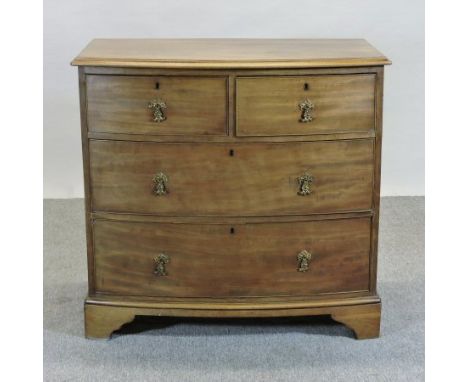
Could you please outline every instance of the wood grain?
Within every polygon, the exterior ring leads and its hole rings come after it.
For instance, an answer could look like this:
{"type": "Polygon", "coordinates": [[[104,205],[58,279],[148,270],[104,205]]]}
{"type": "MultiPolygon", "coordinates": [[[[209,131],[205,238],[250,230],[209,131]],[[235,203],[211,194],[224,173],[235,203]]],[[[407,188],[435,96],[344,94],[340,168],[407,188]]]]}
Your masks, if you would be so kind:
{"type": "Polygon", "coordinates": [[[358,292],[348,292],[332,294],[305,296],[275,296],[211,297],[194,297],[188,298],[178,297],[144,296],[130,296],[103,294],[97,294],[86,297],[86,303],[104,306],[117,306],[137,308],[147,308],[181,310],[194,310],[199,309],[205,311],[218,311],[222,310],[241,311],[256,311],[263,310],[267,311],[292,309],[293,310],[307,308],[319,308],[339,306],[364,305],[381,303],[380,297],[365,291],[358,292]]]}
{"type": "Polygon", "coordinates": [[[212,136],[202,135],[196,136],[174,135],[162,136],[138,134],[124,134],[88,132],[88,138],[98,140],[110,140],[147,142],[178,143],[207,142],[215,142],[219,143],[226,142],[230,143],[247,142],[274,142],[283,143],[296,141],[301,142],[327,141],[338,140],[346,140],[359,139],[374,138],[375,134],[373,130],[365,132],[337,133],[333,134],[316,134],[304,136],[267,136],[263,137],[253,136],[246,137],[226,136],[212,136]]]}
{"type": "Polygon", "coordinates": [[[92,238],[93,234],[92,227],[92,207],[91,205],[92,201],[91,192],[92,192],[90,180],[90,169],[89,146],[87,121],[86,76],[84,73],[84,68],[80,67],[78,76],[79,84],[80,113],[81,131],[82,153],[83,172],[84,180],[85,208],[86,245],[87,253],[88,286],[88,293],[91,294],[95,293],[94,286],[94,266],[93,243],[92,238]]]}
{"type": "Polygon", "coordinates": [[[357,339],[370,339],[379,337],[380,333],[381,309],[381,304],[361,305],[359,309],[353,308],[343,309],[335,311],[330,316],[336,321],[344,324],[352,330],[353,330],[357,339]]]}
{"type": "Polygon", "coordinates": [[[110,337],[113,331],[117,330],[127,323],[132,321],[136,315],[143,316],[147,315],[158,316],[199,317],[221,317],[225,318],[258,317],[310,316],[319,315],[329,315],[337,321],[343,323],[353,331],[357,339],[366,339],[379,337],[380,331],[380,322],[381,306],[380,302],[346,305],[349,300],[343,301],[344,305],[307,307],[303,308],[272,308],[267,304],[259,305],[257,309],[233,309],[217,308],[213,305],[208,309],[203,309],[201,304],[191,309],[184,309],[168,306],[162,307],[147,305],[138,307],[117,305],[107,305],[97,304],[92,300],[88,300],[85,304],[85,333],[87,338],[105,339],[110,337]]]}
{"type": "Polygon", "coordinates": [[[110,337],[113,331],[117,330],[127,323],[131,322],[135,317],[135,312],[133,309],[112,307],[106,307],[85,303],[84,311],[85,315],[85,337],[87,338],[102,339],[110,337]]]}
{"type": "Polygon", "coordinates": [[[175,68],[286,68],[321,67],[339,66],[343,67],[356,66],[370,66],[390,64],[389,60],[363,39],[95,39],[72,61],[72,65],[132,67],[175,68]]]}
{"type": "Polygon", "coordinates": [[[98,132],[159,135],[227,135],[227,78],[223,77],[143,76],[111,76],[89,75],[87,77],[88,119],[89,131],[98,132]],[[156,99],[162,99],[168,107],[164,112],[167,118],[165,121],[157,123],[153,121],[152,110],[148,108],[148,103],[156,99]]]}
{"type": "Polygon", "coordinates": [[[383,66],[391,62],[364,40],[288,40],[200,39],[190,40],[94,40],[72,63],[80,66],[79,76],[86,205],[89,295],[85,304],[86,335],[90,338],[104,338],[137,315],[216,317],[265,317],[327,314],[351,328],[359,339],[379,336],[380,300],[377,294],[377,261],[382,131],[383,66]],[[152,122],[148,101],[162,97],[167,103],[167,120],[159,124],[152,122]],[[299,124],[297,101],[308,97],[316,106],[313,123],[299,124]],[[152,178],[157,170],[168,174],[169,195],[157,198],[152,193],[152,178]],[[155,277],[153,256],[162,251],[169,253],[168,276],[155,277]],[[314,176],[311,196],[298,196],[296,178],[307,171],[314,176]],[[297,272],[297,252],[306,248],[314,254],[309,272],[297,272]]]}
{"type": "Polygon", "coordinates": [[[201,69],[166,68],[162,67],[158,68],[143,68],[100,66],[82,66],[85,74],[94,75],[115,75],[138,76],[158,76],[162,75],[171,76],[187,76],[191,77],[206,76],[222,76],[224,77],[233,76],[235,81],[237,77],[268,76],[300,76],[323,75],[356,74],[364,74],[377,73],[381,66],[338,67],[306,67],[290,69],[277,68],[279,69],[269,68],[237,69],[201,69]]]}
{"type": "Polygon", "coordinates": [[[292,215],[346,211],[370,210],[372,203],[373,169],[373,140],[301,143],[238,143],[234,145],[193,143],[189,145],[183,144],[161,144],[146,142],[90,141],[91,181],[93,189],[93,206],[96,211],[109,211],[163,215],[204,216],[214,215],[253,216],[292,215]],[[152,191],[154,174],[161,171],[167,175],[169,194],[162,196],[155,196],[152,191]],[[312,193],[307,196],[298,196],[297,177],[309,172],[314,178],[311,189],[312,193]]]}
{"type": "Polygon", "coordinates": [[[374,130],[374,100],[375,76],[371,74],[359,75],[302,76],[278,77],[238,77],[236,81],[236,132],[238,136],[258,136],[301,135],[334,133],[365,132],[374,130]],[[306,123],[300,122],[300,114],[299,103],[306,99],[310,100],[314,104],[313,121],[306,123]]]}
{"type": "Polygon", "coordinates": [[[203,224],[234,224],[257,223],[286,222],[295,222],[317,220],[344,219],[367,217],[374,217],[373,210],[364,211],[322,214],[300,215],[270,216],[220,216],[163,216],[143,214],[135,214],[108,212],[97,211],[91,214],[93,220],[96,219],[117,221],[140,222],[167,223],[176,224],[180,223],[203,224]]]}
{"type": "Polygon", "coordinates": [[[289,223],[246,224],[230,225],[201,225],[115,222],[97,220],[94,225],[96,288],[97,292],[126,295],[196,297],[300,295],[304,296],[318,294],[369,290],[369,266],[370,218],[353,219],[289,223]],[[171,259],[166,267],[168,276],[156,276],[154,258],[162,252],[171,259]],[[306,250],[313,255],[307,272],[298,272],[297,253],[306,250]]]}

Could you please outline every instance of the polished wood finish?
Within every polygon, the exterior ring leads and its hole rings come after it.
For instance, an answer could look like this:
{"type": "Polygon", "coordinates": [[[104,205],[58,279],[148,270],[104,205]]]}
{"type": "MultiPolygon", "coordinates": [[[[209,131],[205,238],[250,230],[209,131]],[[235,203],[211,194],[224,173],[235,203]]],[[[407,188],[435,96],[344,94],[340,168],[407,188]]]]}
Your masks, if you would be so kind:
{"type": "Polygon", "coordinates": [[[340,309],[331,312],[331,318],[338,322],[342,323],[354,331],[357,339],[368,339],[378,337],[380,334],[381,304],[376,304],[362,305],[358,308],[354,307],[351,309],[340,309]]]}
{"type": "Polygon", "coordinates": [[[89,131],[97,132],[158,135],[227,135],[227,79],[222,77],[126,76],[109,76],[91,75],[87,77],[88,119],[89,131]],[[153,121],[152,111],[147,104],[154,99],[162,99],[168,108],[164,112],[167,119],[162,122],[157,123],[153,121]]]}
{"type": "Polygon", "coordinates": [[[85,304],[85,329],[87,338],[105,338],[138,315],[213,317],[258,317],[328,315],[351,328],[359,339],[379,336],[381,303],[377,293],[377,258],[382,126],[383,66],[390,62],[363,40],[201,40],[95,40],[73,62],[79,67],[79,76],[85,186],[89,292],[85,304]],[[305,95],[316,106],[313,122],[300,123],[297,102],[305,95]],[[154,123],[147,103],[158,97],[167,102],[166,121],[154,123]],[[152,177],[161,170],[168,176],[168,195],[154,196],[152,177]],[[311,172],[310,196],[298,196],[297,177],[311,172]],[[162,252],[170,257],[162,276],[155,275],[156,258],[162,252]],[[307,271],[300,272],[297,254],[304,249],[311,253],[307,271]]]}
{"type": "Polygon", "coordinates": [[[84,68],[80,67],[79,70],[79,86],[80,108],[81,131],[82,147],[83,172],[84,178],[85,210],[85,222],[86,232],[87,254],[88,284],[89,295],[94,293],[94,259],[93,250],[94,248],[92,240],[93,233],[92,228],[92,218],[91,195],[90,172],[89,145],[87,137],[88,131],[87,127],[86,88],[86,76],[84,73],[84,68]]]}
{"type": "Polygon", "coordinates": [[[340,306],[349,306],[373,304],[377,304],[381,302],[379,297],[368,292],[360,291],[362,292],[347,292],[334,294],[303,296],[257,296],[251,297],[247,296],[239,297],[195,297],[191,298],[175,297],[133,296],[122,296],[106,294],[97,294],[87,297],[85,302],[89,304],[107,306],[116,306],[140,308],[156,308],[184,310],[193,310],[197,309],[210,311],[215,310],[240,311],[245,312],[259,310],[271,311],[280,310],[310,308],[340,306]]]}
{"type": "Polygon", "coordinates": [[[230,309],[221,306],[217,307],[215,303],[208,306],[199,303],[196,308],[177,308],[177,304],[172,304],[171,307],[164,307],[160,304],[155,305],[147,303],[140,305],[133,306],[125,301],[121,303],[104,305],[88,299],[85,306],[85,334],[87,338],[109,338],[113,332],[119,329],[124,325],[134,320],[135,316],[146,316],[207,317],[233,318],[256,317],[270,317],[330,315],[336,321],[342,323],[352,330],[357,339],[368,339],[378,337],[380,333],[380,324],[381,306],[380,302],[367,304],[343,305],[292,308],[271,308],[269,303],[252,309],[243,309],[239,306],[232,310],[233,304],[228,305],[230,309]]]}
{"type": "MultiPolygon", "coordinates": [[[[233,77],[233,85],[237,77],[247,77],[256,76],[260,77],[271,76],[302,76],[350,74],[359,74],[376,73],[384,68],[380,66],[337,67],[307,67],[290,69],[286,68],[272,69],[245,68],[219,69],[212,69],[208,68],[203,70],[191,68],[165,68],[149,67],[145,68],[123,67],[89,66],[81,66],[85,74],[106,75],[147,76],[158,76],[162,75],[175,76],[224,76],[233,77]]],[[[229,88],[234,91],[235,86],[229,88]]]]}
{"type": "MultiPolygon", "coordinates": [[[[98,140],[111,140],[145,142],[187,143],[198,142],[203,142],[232,143],[239,142],[238,137],[233,135],[227,136],[192,135],[190,136],[174,135],[164,136],[136,134],[124,134],[104,133],[88,132],[88,138],[98,140]]],[[[332,134],[316,134],[304,136],[267,136],[263,137],[253,136],[246,136],[242,137],[242,142],[267,142],[271,143],[300,142],[306,142],[360,139],[375,138],[374,130],[365,132],[340,133],[332,134]]]]}
{"type": "Polygon", "coordinates": [[[190,297],[272,296],[279,295],[293,295],[306,296],[319,294],[369,290],[369,273],[370,218],[307,222],[223,225],[134,223],[96,220],[94,228],[96,279],[96,292],[123,295],[190,297]],[[156,276],[154,258],[162,252],[171,259],[167,265],[167,276],[156,276]],[[307,272],[299,272],[297,254],[305,249],[313,255],[307,272]]]}
{"type": "Polygon", "coordinates": [[[117,330],[123,326],[126,323],[133,321],[137,312],[133,308],[111,307],[104,307],[86,303],[85,306],[85,336],[88,338],[109,338],[113,331],[117,330]]]}
{"type": "Polygon", "coordinates": [[[149,68],[195,68],[200,69],[213,68],[281,68],[376,66],[390,64],[389,60],[363,39],[95,39],[72,61],[72,65],[93,66],[104,66],[149,68]]]}
{"type": "Polygon", "coordinates": [[[331,213],[340,211],[369,210],[372,205],[373,167],[373,140],[282,143],[267,143],[205,144],[201,143],[181,144],[132,143],[117,141],[92,141],[90,142],[91,170],[91,179],[93,190],[93,206],[95,210],[135,213],[148,213],[160,215],[247,215],[251,216],[294,215],[312,213],[331,213]],[[152,177],[160,171],[167,175],[169,194],[156,197],[152,191],[152,177]],[[314,179],[311,188],[311,194],[307,196],[298,195],[299,186],[296,179],[308,172],[314,179]]]}
{"type": "Polygon", "coordinates": [[[379,68],[377,72],[376,81],[376,103],[375,126],[376,135],[374,142],[374,176],[373,199],[373,207],[374,215],[372,221],[372,230],[371,253],[373,254],[370,259],[370,265],[371,269],[370,276],[370,283],[371,291],[377,293],[376,285],[377,283],[377,262],[379,226],[380,200],[381,170],[382,137],[383,102],[383,80],[384,73],[383,68],[379,68]]]}
{"type": "Polygon", "coordinates": [[[374,102],[375,74],[363,74],[361,75],[349,75],[269,77],[241,77],[236,79],[236,113],[237,111],[236,136],[267,136],[300,135],[335,133],[364,132],[374,130],[374,102]],[[299,104],[306,99],[311,101],[314,106],[312,113],[313,121],[306,123],[301,122],[299,104]]]}
{"type": "Polygon", "coordinates": [[[116,221],[154,223],[164,223],[209,224],[232,224],[265,223],[276,222],[281,223],[286,222],[319,221],[335,219],[347,219],[367,217],[373,218],[374,213],[371,209],[367,211],[360,211],[322,214],[300,215],[268,216],[176,216],[168,216],[132,214],[112,212],[96,211],[91,214],[92,220],[102,219],[116,221]]]}

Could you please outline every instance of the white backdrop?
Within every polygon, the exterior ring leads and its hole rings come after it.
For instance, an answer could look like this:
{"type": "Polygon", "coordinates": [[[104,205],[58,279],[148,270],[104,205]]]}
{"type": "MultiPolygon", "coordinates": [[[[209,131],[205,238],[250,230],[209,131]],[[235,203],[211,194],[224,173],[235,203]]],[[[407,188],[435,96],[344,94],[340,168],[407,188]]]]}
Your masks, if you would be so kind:
{"type": "Polygon", "coordinates": [[[365,38],[394,62],[386,68],[384,114],[384,137],[382,169],[382,195],[424,195],[424,0],[388,0],[384,1],[366,0],[250,0],[246,1],[206,0],[81,0],[77,1],[55,0],[44,0],[44,198],[70,198],[83,196],[77,70],[68,64],[92,38],[145,37],[237,37],[278,38],[365,38]]]}

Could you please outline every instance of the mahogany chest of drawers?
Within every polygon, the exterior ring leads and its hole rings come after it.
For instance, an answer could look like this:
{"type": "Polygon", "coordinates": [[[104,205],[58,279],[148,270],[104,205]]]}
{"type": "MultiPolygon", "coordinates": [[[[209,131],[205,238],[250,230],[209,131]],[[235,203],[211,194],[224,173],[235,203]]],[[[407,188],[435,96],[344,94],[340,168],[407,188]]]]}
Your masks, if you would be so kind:
{"type": "Polygon", "coordinates": [[[85,303],[86,337],[105,338],[138,315],[214,317],[247,317],[328,315],[351,328],[359,339],[379,336],[381,303],[376,288],[382,118],[383,66],[391,62],[364,40],[243,40],[239,39],[149,40],[93,40],[72,63],[79,66],[83,156],[85,183],[89,293],[85,303]]]}

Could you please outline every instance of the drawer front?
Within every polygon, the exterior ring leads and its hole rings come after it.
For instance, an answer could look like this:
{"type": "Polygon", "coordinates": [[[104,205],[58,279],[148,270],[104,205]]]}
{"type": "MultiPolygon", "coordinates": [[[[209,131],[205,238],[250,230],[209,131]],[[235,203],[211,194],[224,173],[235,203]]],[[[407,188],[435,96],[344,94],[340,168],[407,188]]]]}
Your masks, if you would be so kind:
{"type": "Polygon", "coordinates": [[[189,144],[90,140],[92,204],[94,210],[181,216],[196,215],[266,216],[279,215],[298,215],[370,209],[372,205],[373,167],[373,140],[286,143],[246,143],[236,144],[214,143],[195,143],[189,144]]]}
{"type": "Polygon", "coordinates": [[[157,77],[137,76],[114,76],[88,75],[86,84],[87,94],[88,127],[90,131],[97,132],[157,135],[225,135],[227,130],[227,80],[223,77],[179,77],[161,76],[157,77]]]}
{"type": "Polygon", "coordinates": [[[374,128],[374,100],[375,74],[360,74],[358,75],[324,75],[297,77],[278,77],[238,78],[236,82],[236,103],[237,117],[236,132],[238,136],[267,136],[300,135],[358,132],[367,132],[374,128]]]}
{"type": "Polygon", "coordinates": [[[232,226],[221,224],[181,224],[135,223],[97,220],[94,225],[95,265],[96,292],[126,295],[189,297],[260,296],[288,295],[305,296],[329,293],[364,291],[369,289],[370,218],[349,219],[307,222],[243,224],[232,226]]]}

